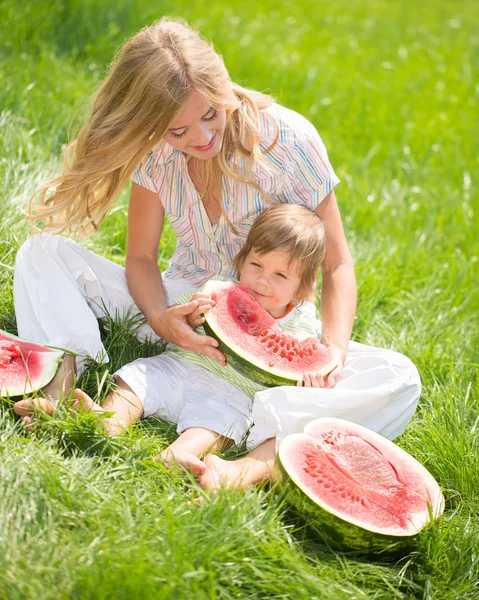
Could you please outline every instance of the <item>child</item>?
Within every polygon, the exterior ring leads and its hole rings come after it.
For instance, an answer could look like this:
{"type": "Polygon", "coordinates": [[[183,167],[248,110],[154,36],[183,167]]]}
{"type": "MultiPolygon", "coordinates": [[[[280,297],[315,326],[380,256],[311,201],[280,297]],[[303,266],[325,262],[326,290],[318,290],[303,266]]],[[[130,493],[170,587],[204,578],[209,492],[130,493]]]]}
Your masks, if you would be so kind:
{"type": "MultiPolygon", "coordinates": [[[[214,451],[224,444],[241,442],[252,425],[251,417],[254,395],[265,388],[237,371],[229,365],[222,366],[216,361],[174,345],[169,345],[161,355],[135,361],[121,368],[115,375],[119,389],[108,397],[102,407],[95,403],[82,390],[75,390],[76,404],[92,410],[114,412],[113,416],[103,419],[104,428],[110,434],[117,434],[139,418],[154,416],[177,423],[179,436],[159,457],[168,464],[177,463],[191,471],[203,487],[210,487],[218,483],[200,457],[210,450],[214,451]]],[[[260,215],[253,225],[244,246],[235,259],[240,284],[250,290],[257,302],[277,320],[278,325],[299,337],[317,336],[317,322],[301,307],[314,293],[317,272],[324,257],[325,249],[324,227],[321,219],[305,207],[293,204],[283,204],[272,207],[260,215]]],[[[191,327],[198,328],[204,321],[203,314],[213,306],[212,298],[201,291],[193,295],[198,304],[197,309],[186,318],[191,327]]],[[[305,373],[298,384],[308,387],[323,387],[323,377],[314,373],[305,373]]],[[[179,298],[188,303],[190,297],[179,298]]],[[[228,484],[242,484],[239,480],[228,484]]]]}

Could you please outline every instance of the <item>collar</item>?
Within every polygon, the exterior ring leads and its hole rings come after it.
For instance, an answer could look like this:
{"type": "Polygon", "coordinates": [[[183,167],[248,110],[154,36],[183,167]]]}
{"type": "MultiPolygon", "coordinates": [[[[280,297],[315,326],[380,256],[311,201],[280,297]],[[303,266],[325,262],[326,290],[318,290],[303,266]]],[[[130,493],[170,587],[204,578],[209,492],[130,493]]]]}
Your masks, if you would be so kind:
{"type": "Polygon", "coordinates": [[[294,308],[294,304],[290,304],[287,309],[285,313],[277,317],[274,317],[276,321],[277,320],[282,319],[291,313],[294,308]]]}
{"type": "Polygon", "coordinates": [[[181,151],[173,147],[164,140],[163,140],[149,150],[147,154],[148,158],[155,156],[154,161],[156,165],[167,165],[174,161],[177,156],[181,154],[181,151]]]}

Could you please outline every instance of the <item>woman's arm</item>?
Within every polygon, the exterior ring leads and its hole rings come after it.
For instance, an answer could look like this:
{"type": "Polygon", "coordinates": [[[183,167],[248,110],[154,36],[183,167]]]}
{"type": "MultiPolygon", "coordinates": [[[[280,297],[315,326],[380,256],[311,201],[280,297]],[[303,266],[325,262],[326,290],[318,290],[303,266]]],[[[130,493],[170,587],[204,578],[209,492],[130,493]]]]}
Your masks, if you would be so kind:
{"type": "Polygon", "coordinates": [[[334,192],[332,190],[315,209],[315,213],[324,220],[326,232],[326,254],[322,269],[321,313],[322,323],[322,343],[338,348],[341,352],[342,360],[340,366],[331,373],[325,380],[326,387],[332,387],[338,379],[342,370],[355,317],[357,298],[357,293],[353,262],[345,237],[341,219],[334,192]]]}
{"type": "Polygon", "coordinates": [[[167,341],[172,342],[186,349],[197,351],[224,364],[225,360],[223,354],[216,348],[217,342],[213,338],[196,334],[187,323],[186,317],[199,306],[196,300],[184,305],[168,306],[161,274],[158,265],[158,250],[163,228],[164,210],[157,194],[133,182],[128,213],[128,226],[126,264],[126,276],[130,292],[138,307],[142,311],[153,330],[167,341]]]}
{"type": "Polygon", "coordinates": [[[134,300],[149,322],[154,320],[154,315],[168,308],[165,292],[160,271],[158,267],[158,250],[163,228],[164,216],[164,210],[157,194],[132,182],[131,194],[128,211],[127,245],[126,260],[126,275],[129,288],[134,300]]]}

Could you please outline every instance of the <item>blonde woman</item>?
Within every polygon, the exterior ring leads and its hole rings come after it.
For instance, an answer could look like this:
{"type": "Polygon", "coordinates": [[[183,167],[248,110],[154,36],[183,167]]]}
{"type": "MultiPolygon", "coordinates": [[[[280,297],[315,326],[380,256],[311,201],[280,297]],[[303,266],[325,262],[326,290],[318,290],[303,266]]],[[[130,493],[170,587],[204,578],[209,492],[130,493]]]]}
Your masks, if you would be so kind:
{"type": "MultiPolygon", "coordinates": [[[[402,355],[349,342],[356,306],[356,287],[353,267],[333,189],[338,182],[318,133],[304,117],[275,103],[272,97],[233,84],[219,54],[187,24],[165,18],[134,35],[120,51],[94,99],[90,117],[68,150],[64,172],[41,188],[38,200],[30,206],[30,220],[42,223],[43,233],[30,238],[18,253],[14,289],[19,336],[42,343],[68,348],[81,356],[74,361],[68,358],[38,404],[48,412],[61,394],[72,388],[74,374],[83,371],[82,356],[89,355],[108,362],[97,323],[108,312],[142,312],[147,321],[139,335],[157,337],[226,364],[214,338],[196,334],[186,320],[197,309],[198,301],[176,306],[175,299],[184,292],[194,292],[213,276],[234,276],[233,258],[241,248],[256,217],[267,208],[278,203],[301,203],[323,219],[328,243],[322,270],[321,314],[321,342],[336,347],[341,357],[338,367],[325,379],[321,397],[325,414],[351,418],[391,438],[399,434],[413,414],[420,392],[419,376],[413,364],[402,355]],[[95,231],[130,178],[132,183],[128,213],[126,269],[88,251],[71,239],[52,234],[85,235],[95,231]],[[157,261],[165,214],[176,232],[178,244],[167,270],[160,274],[157,261]]],[[[258,473],[269,470],[277,441],[291,431],[274,416],[282,410],[287,387],[260,392],[255,399],[257,446],[251,456],[260,466],[258,473]],[[264,415],[277,424],[261,431],[260,422],[264,415]]],[[[298,415],[312,400],[309,389],[294,389],[298,415]]],[[[14,408],[26,423],[30,423],[31,401],[19,401],[14,408]]],[[[308,309],[315,311],[313,288],[308,309]]],[[[304,425],[300,418],[290,425],[296,429],[304,425]]]]}

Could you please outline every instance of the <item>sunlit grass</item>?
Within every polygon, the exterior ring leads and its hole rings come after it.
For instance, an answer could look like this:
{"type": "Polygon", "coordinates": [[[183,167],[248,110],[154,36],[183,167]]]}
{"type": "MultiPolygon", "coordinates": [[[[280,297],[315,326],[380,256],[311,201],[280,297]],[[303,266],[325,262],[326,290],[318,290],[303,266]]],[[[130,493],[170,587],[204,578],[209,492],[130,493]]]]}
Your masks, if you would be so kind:
{"type": "MultiPolygon", "coordinates": [[[[202,494],[192,481],[178,472],[167,472],[151,458],[176,436],[173,427],[155,420],[139,424],[121,438],[107,439],[91,414],[73,418],[64,407],[53,417],[41,419],[34,435],[27,438],[5,403],[0,424],[0,599],[101,598],[281,598],[454,599],[479,597],[478,495],[479,433],[478,375],[479,349],[478,97],[479,18],[475,1],[397,2],[383,0],[322,2],[262,0],[254,6],[242,3],[147,2],[73,0],[48,4],[34,0],[22,8],[12,0],[1,3],[0,88],[0,328],[16,332],[12,292],[14,256],[29,233],[22,216],[28,199],[38,182],[55,172],[70,131],[76,130],[92,93],[121,41],[165,13],[184,17],[215,42],[236,82],[274,94],[282,103],[304,114],[317,125],[341,182],[336,191],[355,262],[360,299],[353,337],[359,341],[402,351],[417,364],[424,384],[418,412],[398,442],[429,468],[444,490],[447,509],[441,522],[420,537],[416,549],[397,561],[334,552],[292,519],[269,490],[249,490],[245,495],[223,492],[202,503],[188,503],[202,494]]],[[[109,391],[109,373],[134,357],[161,352],[161,345],[140,345],[121,323],[111,322],[104,333],[111,365],[91,364],[80,385],[93,395],[101,381],[100,398],[109,391]]],[[[124,260],[127,190],[95,236],[84,242],[90,248],[119,263],[124,260]]],[[[160,267],[164,267],[175,246],[174,234],[167,225],[160,251],[160,267]]],[[[227,451],[229,458],[245,449],[227,451]]]]}

